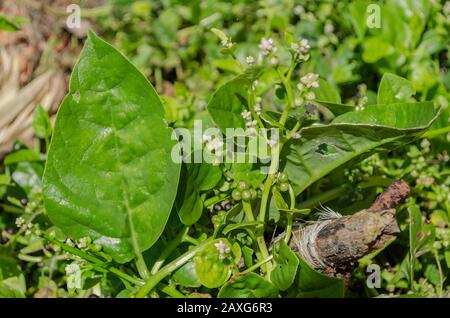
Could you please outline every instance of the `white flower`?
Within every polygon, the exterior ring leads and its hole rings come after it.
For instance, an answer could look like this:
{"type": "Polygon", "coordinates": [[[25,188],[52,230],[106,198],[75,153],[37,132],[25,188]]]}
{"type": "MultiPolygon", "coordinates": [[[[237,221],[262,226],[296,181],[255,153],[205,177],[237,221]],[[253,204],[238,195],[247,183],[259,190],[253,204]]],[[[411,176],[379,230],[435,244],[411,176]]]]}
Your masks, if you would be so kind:
{"type": "Polygon", "coordinates": [[[216,137],[207,143],[206,147],[209,151],[213,151],[218,152],[222,150],[223,145],[223,141],[219,138],[216,137]]]}
{"type": "Polygon", "coordinates": [[[443,13],[446,15],[450,15],[450,1],[446,1],[446,3],[444,5],[443,9],[443,13]]]}
{"type": "Polygon", "coordinates": [[[221,43],[223,47],[227,48],[231,48],[233,45],[233,44],[230,37],[227,38],[222,40],[221,43]]]}
{"type": "Polygon", "coordinates": [[[91,239],[88,237],[83,237],[79,240],[79,244],[78,242],[77,247],[81,249],[86,248],[89,244],[90,242],[91,244],[91,239]]]}
{"type": "Polygon", "coordinates": [[[259,82],[260,81],[256,80],[252,83],[252,88],[255,89],[256,89],[257,85],[258,87],[259,82]]]}
{"type": "Polygon", "coordinates": [[[307,92],[309,93],[305,94],[305,98],[308,100],[314,100],[316,97],[314,93],[312,92],[307,92]]]}
{"type": "Polygon", "coordinates": [[[334,29],[334,26],[332,24],[328,23],[326,23],[324,27],[324,32],[327,33],[333,33],[334,29]]]}
{"type": "Polygon", "coordinates": [[[274,66],[278,65],[279,61],[277,57],[272,57],[270,60],[270,64],[274,66]]]}
{"type": "Polygon", "coordinates": [[[227,254],[231,252],[231,249],[227,246],[229,245],[225,244],[221,239],[218,243],[214,243],[215,248],[218,250],[219,254],[219,259],[225,259],[227,254]]]}
{"type": "Polygon", "coordinates": [[[319,87],[319,83],[318,81],[319,75],[314,73],[308,73],[301,78],[301,83],[303,83],[306,87],[310,88],[312,87],[316,88],[319,87]]]}
{"type": "Polygon", "coordinates": [[[298,15],[298,16],[305,12],[305,10],[303,6],[299,5],[298,5],[294,7],[294,14],[298,15]]]}
{"type": "Polygon", "coordinates": [[[73,263],[66,266],[65,269],[66,274],[67,278],[67,287],[70,289],[81,288],[81,270],[79,265],[75,263],[73,263]]]}
{"type": "Polygon", "coordinates": [[[17,227],[21,227],[25,222],[25,221],[22,217],[18,217],[17,219],[16,217],[15,223],[17,227]]]}
{"type": "Polygon", "coordinates": [[[303,103],[303,99],[299,97],[297,97],[296,99],[295,97],[294,104],[297,108],[298,107],[302,105],[303,103]]]}
{"type": "Polygon", "coordinates": [[[420,144],[421,147],[424,148],[428,148],[430,146],[430,142],[426,139],[423,139],[420,144]]]}
{"type": "Polygon", "coordinates": [[[297,42],[293,42],[291,45],[291,48],[299,53],[306,53],[309,51],[310,47],[309,43],[307,39],[301,39],[301,40],[297,42]]]}
{"type": "Polygon", "coordinates": [[[292,134],[292,138],[295,139],[300,139],[301,137],[300,133],[299,132],[295,132],[292,134]]]}
{"type": "Polygon", "coordinates": [[[206,143],[211,141],[212,137],[209,135],[203,134],[202,139],[203,143],[206,143]]]}
{"type": "Polygon", "coordinates": [[[300,81],[296,86],[296,88],[300,91],[302,91],[305,87],[300,81]]]}
{"type": "Polygon", "coordinates": [[[254,60],[253,56],[247,56],[246,59],[246,63],[251,66],[252,65],[256,64],[255,63],[255,58],[254,60]]]}
{"type": "Polygon", "coordinates": [[[260,43],[258,47],[260,48],[262,55],[266,56],[277,51],[277,49],[274,45],[274,41],[272,38],[266,39],[268,38],[262,38],[260,43]]]}
{"type": "Polygon", "coordinates": [[[244,118],[242,119],[249,120],[251,119],[251,112],[246,110],[247,111],[243,111],[241,114],[241,116],[244,118]]]}

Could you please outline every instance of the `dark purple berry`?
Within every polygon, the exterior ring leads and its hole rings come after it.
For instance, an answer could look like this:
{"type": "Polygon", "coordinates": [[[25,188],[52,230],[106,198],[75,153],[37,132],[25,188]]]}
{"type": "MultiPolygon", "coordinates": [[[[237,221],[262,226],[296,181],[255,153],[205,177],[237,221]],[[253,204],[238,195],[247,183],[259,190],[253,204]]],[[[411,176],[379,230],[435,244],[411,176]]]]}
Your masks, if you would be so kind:
{"type": "Polygon", "coordinates": [[[232,207],[231,203],[227,203],[224,205],[224,209],[227,211],[229,211],[232,207]]]}
{"type": "Polygon", "coordinates": [[[218,212],[222,210],[222,206],[219,204],[215,204],[214,207],[214,211],[218,212]]]}
{"type": "Polygon", "coordinates": [[[28,199],[24,198],[23,197],[20,201],[20,203],[23,205],[21,206],[26,206],[28,203],[28,199]]]}
{"type": "Polygon", "coordinates": [[[0,240],[0,244],[4,244],[8,243],[9,239],[10,238],[4,237],[3,236],[0,240]]]}

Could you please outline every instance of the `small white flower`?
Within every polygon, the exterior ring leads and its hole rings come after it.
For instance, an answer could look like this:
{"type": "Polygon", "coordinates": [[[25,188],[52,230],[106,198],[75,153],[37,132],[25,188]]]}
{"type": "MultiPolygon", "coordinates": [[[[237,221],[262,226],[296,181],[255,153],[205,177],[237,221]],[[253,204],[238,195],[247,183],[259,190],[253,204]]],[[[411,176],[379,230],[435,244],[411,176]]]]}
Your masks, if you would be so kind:
{"type": "Polygon", "coordinates": [[[356,111],[360,111],[364,110],[364,105],[357,105],[355,108],[356,111]]]}
{"type": "Polygon", "coordinates": [[[211,140],[211,141],[207,143],[206,147],[209,151],[213,151],[214,150],[216,152],[221,151],[223,146],[223,141],[219,138],[216,137],[211,140]]]}
{"type": "Polygon", "coordinates": [[[219,259],[224,259],[226,258],[226,254],[229,254],[231,251],[227,244],[225,244],[221,239],[218,243],[214,243],[215,248],[218,250],[219,254],[219,259]]]}
{"type": "Polygon", "coordinates": [[[256,89],[257,85],[258,87],[259,82],[260,81],[256,80],[254,82],[253,80],[252,87],[254,89],[256,89]]]}
{"type": "Polygon", "coordinates": [[[297,42],[293,42],[290,47],[299,53],[306,53],[309,51],[310,47],[309,43],[307,39],[301,39],[301,40],[297,42]]]}
{"type": "Polygon", "coordinates": [[[17,227],[21,227],[25,222],[25,221],[22,217],[18,217],[17,219],[16,217],[15,223],[17,227]]]}
{"type": "Polygon", "coordinates": [[[30,235],[31,233],[31,231],[30,230],[26,230],[25,233],[25,235],[30,235]]]}
{"type": "Polygon", "coordinates": [[[319,80],[318,82],[319,75],[314,73],[308,73],[301,78],[301,83],[303,83],[306,87],[310,88],[312,87],[316,88],[319,87],[319,80]]]}
{"type": "Polygon", "coordinates": [[[246,63],[251,66],[255,64],[255,58],[254,60],[253,56],[247,56],[246,59],[246,63]]]}
{"type": "Polygon", "coordinates": [[[27,225],[27,228],[30,229],[33,227],[33,223],[29,222],[27,225]]]}
{"type": "Polygon", "coordinates": [[[307,92],[309,93],[305,94],[305,98],[308,100],[314,100],[316,97],[314,93],[312,92],[307,92]]]}
{"type": "Polygon", "coordinates": [[[82,249],[87,247],[91,241],[92,240],[88,237],[82,237],[79,241],[79,243],[77,245],[78,248],[82,249]]]}
{"type": "Polygon", "coordinates": [[[298,5],[294,7],[294,14],[298,15],[299,16],[305,12],[305,10],[303,6],[299,5],[298,5]]]}
{"type": "Polygon", "coordinates": [[[302,105],[304,101],[303,100],[302,98],[298,97],[296,99],[295,97],[294,104],[297,108],[298,107],[302,105]]]}
{"type": "Polygon", "coordinates": [[[334,26],[330,23],[326,23],[324,27],[324,32],[327,33],[333,33],[334,31],[334,26]]]}
{"type": "Polygon", "coordinates": [[[81,270],[79,265],[75,263],[71,263],[73,264],[66,265],[65,270],[67,278],[67,287],[70,289],[81,288],[81,270]]]}
{"type": "Polygon", "coordinates": [[[66,238],[65,244],[66,244],[73,247],[74,245],[75,247],[75,245],[71,239],[69,237],[67,240],[66,238]]]}
{"type": "Polygon", "coordinates": [[[211,141],[212,137],[209,135],[203,134],[202,139],[203,143],[206,143],[211,141]]]}
{"type": "Polygon", "coordinates": [[[227,38],[222,40],[221,43],[223,47],[227,48],[231,48],[233,45],[233,44],[230,37],[227,38]]]}
{"type": "Polygon", "coordinates": [[[251,112],[246,110],[247,111],[243,111],[241,114],[241,116],[244,118],[242,119],[249,120],[251,119],[251,112]]]}
{"type": "Polygon", "coordinates": [[[295,132],[292,134],[292,138],[295,139],[300,139],[301,137],[300,133],[299,132],[295,132]]]}
{"type": "Polygon", "coordinates": [[[450,1],[446,1],[446,2],[443,7],[443,13],[448,16],[449,14],[450,16],[450,1]]]}
{"type": "Polygon", "coordinates": [[[274,41],[272,38],[266,39],[268,38],[262,38],[260,43],[258,47],[260,48],[262,55],[266,56],[277,51],[277,49],[274,45],[274,41]]]}
{"type": "Polygon", "coordinates": [[[273,66],[275,66],[279,64],[279,61],[277,57],[272,57],[270,60],[270,64],[273,66]]]}
{"type": "Polygon", "coordinates": [[[423,139],[420,144],[421,147],[424,148],[428,148],[430,146],[430,142],[426,139],[423,139]]]}
{"type": "Polygon", "coordinates": [[[302,91],[305,87],[300,81],[296,86],[296,88],[300,91],[302,91]]]}

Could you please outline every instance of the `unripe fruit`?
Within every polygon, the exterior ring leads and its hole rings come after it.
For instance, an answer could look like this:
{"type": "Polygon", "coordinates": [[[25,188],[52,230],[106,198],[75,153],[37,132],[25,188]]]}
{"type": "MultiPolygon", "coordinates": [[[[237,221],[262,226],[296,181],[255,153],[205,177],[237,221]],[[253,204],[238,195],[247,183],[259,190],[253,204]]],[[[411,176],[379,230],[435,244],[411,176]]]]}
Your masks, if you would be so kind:
{"type": "Polygon", "coordinates": [[[278,186],[280,190],[280,191],[285,192],[289,190],[289,184],[287,183],[282,183],[278,186]]]}
{"type": "Polygon", "coordinates": [[[240,201],[242,198],[242,193],[238,190],[237,189],[232,192],[232,196],[233,200],[238,201],[240,201]]]}
{"type": "Polygon", "coordinates": [[[255,189],[251,189],[249,190],[251,195],[251,199],[254,200],[257,198],[257,191],[255,189]]]}
{"type": "Polygon", "coordinates": [[[244,180],[242,180],[238,183],[237,188],[238,190],[243,191],[248,189],[248,185],[246,181],[244,180]]]}
{"type": "Polygon", "coordinates": [[[283,173],[280,173],[278,177],[278,181],[281,183],[287,183],[288,181],[288,177],[286,173],[282,172],[283,173]]]}
{"type": "Polygon", "coordinates": [[[242,199],[246,201],[249,201],[251,198],[251,192],[248,190],[246,190],[242,192],[242,199]]]}

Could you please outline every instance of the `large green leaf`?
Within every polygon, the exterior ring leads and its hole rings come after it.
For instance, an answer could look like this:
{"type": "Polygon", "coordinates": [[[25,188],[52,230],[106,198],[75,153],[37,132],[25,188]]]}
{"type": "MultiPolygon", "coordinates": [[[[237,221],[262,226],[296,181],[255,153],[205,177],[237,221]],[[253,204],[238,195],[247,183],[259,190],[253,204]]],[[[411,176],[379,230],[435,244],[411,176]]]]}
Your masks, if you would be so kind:
{"type": "Polygon", "coordinates": [[[250,273],[248,274],[237,278],[232,282],[228,283],[223,286],[219,292],[218,297],[221,298],[274,298],[278,297],[278,292],[276,288],[269,282],[260,276],[254,273],[250,273]]]}
{"type": "Polygon", "coordinates": [[[313,298],[317,297],[324,298],[330,297],[335,298],[344,296],[344,286],[345,288],[344,280],[324,275],[318,272],[309,266],[304,260],[300,259],[300,263],[297,284],[293,286],[297,294],[296,296],[302,298],[313,298]]]}
{"type": "Polygon", "coordinates": [[[44,185],[45,205],[51,220],[67,234],[76,239],[89,235],[119,262],[132,260],[138,252],[144,251],[153,245],[161,234],[166,224],[176,195],[180,166],[171,159],[171,150],[175,143],[171,138],[171,131],[164,119],[163,105],[150,83],[124,56],[91,32],[73,72],[69,92],[62,103],[56,122],[44,175],[44,185]]]}
{"type": "Polygon", "coordinates": [[[293,283],[296,276],[297,270],[299,263],[299,259],[298,257],[283,240],[279,242],[279,247],[278,251],[274,249],[273,257],[276,262],[276,266],[271,273],[271,280],[276,287],[281,290],[287,290],[293,283]]]}
{"type": "Polygon", "coordinates": [[[295,190],[298,195],[310,185],[342,165],[361,160],[375,152],[385,150],[411,141],[431,125],[438,113],[431,102],[409,103],[383,105],[374,105],[368,106],[362,111],[348,112],[338,117],[330,125],[315,125],[303,128],[300,132],[302,137],[300,140],[293,140],[285,146],[281,155],[283,170],[288,173],[290,180],[295,186],[295,190]]]}
{"type": "Polygon", "coordinates": [[[209,190],[215,187],[222,177],[222,172],[219,166],[214,166],[207,163],[203,163],[201,164],[187,164],[183,166],[180,180],[183,186],[180,186],[176,202],[177,212],[182,223],[186,225],[191,225],[198,221],[203,210],[203,201],[200,196],[200,192],[209,190]]]}
{"type": "Polygon", "coordinates": [[[377,101],[378,104],[383,104],[403,102],[409,102],[414,100],[412,97],[415,93],[412,83],[406,79],[391,73],[385,73],[383,76],[379,86],[377,101]]]}

